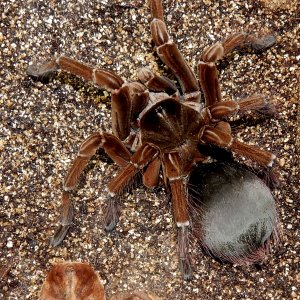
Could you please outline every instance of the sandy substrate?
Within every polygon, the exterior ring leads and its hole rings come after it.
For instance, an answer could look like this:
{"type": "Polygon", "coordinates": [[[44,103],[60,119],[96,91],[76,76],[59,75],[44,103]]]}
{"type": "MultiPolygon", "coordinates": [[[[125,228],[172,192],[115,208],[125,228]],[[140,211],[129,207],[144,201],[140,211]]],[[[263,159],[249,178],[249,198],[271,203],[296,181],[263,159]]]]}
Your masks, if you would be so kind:
{"type": "Polygon", "coordinates": [[[272,98],[278,111],[275,116],[259,123],[251,122],[234,128],[235,136],[246,142],[257,145],[276,154],[278,158],[277,168],[281,179],[281,186],[273,191],[277,204],[283,230],[282,242],[263,263],[253,266],[236,267],[229,264],[222,264],[203,254],[198,247],[193,248],[194,278],[188,282],[182,281],[178,267],[175,227],[165,192],[162,188],[151,191],[139,185],[123,196],[122,215],[117,229],[111,234],[105,233],[102,226],[102,213],[106,197],[105,186],[116,173],[118,168],[102,155],[95,157],[73,197],[75,212],[74,224],[60,247],[52,248],[48,242],[55,229],[63,179],[81,141],[91,133],[100,129],[110,131],[110,95],[71,75],[59,73],[47,82],[34,81],[25,74],[30,61],[49,58],[63,53],[86,63],[115,71],[125,79],[135,79],[137,69],[145,65],[170,75],[160,62],[154,51],[149,29],[150,15],[148,6],[142,0],[124,1],[37,1],[5,0],[0,3],[0,224],[0,299],[37,299],[41,285],[50,267],[58,261],[88,261],[102,278],[108,295],[132,289],[147,289],[166,299],[296,299],[299,292],[299,158],[296,151],[297,129],[297,113],[299,98],[299,8],[296,1],[187,1],[164,1],[166,18],[170,33],[193,68],[205,47],[236,31],[272,33],[277,36],[277,45],[260,54],[235,52],[220,64],[220,79],[223,98],[237,99],[259,92],[272,98]]]}

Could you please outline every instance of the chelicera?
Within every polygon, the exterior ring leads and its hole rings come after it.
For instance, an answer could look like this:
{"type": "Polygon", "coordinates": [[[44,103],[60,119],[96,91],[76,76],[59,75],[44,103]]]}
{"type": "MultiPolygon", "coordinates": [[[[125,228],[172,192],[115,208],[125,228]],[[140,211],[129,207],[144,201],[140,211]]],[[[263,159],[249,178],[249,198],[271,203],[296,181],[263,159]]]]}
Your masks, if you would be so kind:
{"type": "Polygon", "coordinates": [[[268,47],[274,43],[274,37],[266,36],[259,38],[243,33],[235,33],[221,42],[215,43],[204,51],[197,66],[198,80],[173,41],[169,37],[164,20],[161,0],[152,0],[150,3],[153,19],[151,23],[151,33],[158,55],[174,74],[179,82],[180,87],[167,78],[154,73],[145,67],[138,72],[139,82],[125,82],[117,75],[110,71],[91,67],[65,56],[61,56],[54,60],[45,63],[31,65],[28,70],[29,75],[38,77],[60,69],[82,77],[111,92],[112,120],[112,134],[99,131],[89,136],[81,145],[77,156],[73,162],[65,179],[59,227],[52,240],[53,246],[61,243],[72,223],[73,212],[69,192],[75,189],[81,174],[91,158],[99,148],[103,148],[106,153],[120,168],[119,174],[112,179],[107,188],[108,203],[105,211],[104,222],[105,230],[110,231],[115,228],[119,215],[119,201],[121,194],[138,173],[142,173],[143,183],[146,187],[152,188],[158,185],[161,172],[165,184],[171,193],[174,218],[177,226],[178,251],[180,266],[185,280],[191,277],[191,262],[188,246],[189,233],[191,224],[188,208],[188,181],[189,175],[195,165],[207,160],[208,156],[199,150],[200,145],[212,145],[229,150],[250,159],[267,168],[272,167],[275,157],[272,153],[240,142],[232,136],[230,124],[225,117],[248,110],[269,110],[271,106],[263,95],[255,95],[236,101],[222,101],[216,65],[217,61],[239,46],[249,46],[260,50],[268,47]],[[201,91],[204,95],[204,104],[201,100],[201,91]]]}

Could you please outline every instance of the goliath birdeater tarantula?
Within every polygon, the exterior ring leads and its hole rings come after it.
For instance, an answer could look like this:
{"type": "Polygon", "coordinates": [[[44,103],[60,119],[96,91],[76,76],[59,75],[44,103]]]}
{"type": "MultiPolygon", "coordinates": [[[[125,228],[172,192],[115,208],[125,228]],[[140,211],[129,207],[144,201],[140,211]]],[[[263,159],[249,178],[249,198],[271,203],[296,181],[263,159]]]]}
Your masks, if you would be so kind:
{"type": "Polygon", "coordinates": [[[201,153],[200,145],[209,145],[224,148],[255,161],[265,167],[272,167],[275,156],[271,153],[243,143],[232,137],[230,125],[225,118],[240,111],[253,110],[268,110],[270,106],[262,95],[254,95],[237,101],[222,101],[221,96],[216,62],[238,46],[248,46],[260,50],[268,47],[274,43],[274,37],[270,36],[259,38],[243,33],[237,33],[230,36],[222,42],[218,42],[207,48],[203,53],[197,68],[199,81],[168,34],[164,20],[161,0],[152,0],[150,3],[153,19],[151,23],[151,33],[158,55],[174,74],[180,85],[180,89],[169,79],[154,73],[145,67],[138,72],[139,82],[125,82],[117,75],[110,71],[91,67],[65,56],[61,56],[54,60],[45,63],[31,65],[28,69],[28,75],[38,77],[60,69],[82,77],[93,82],[101,88],[111,91],[112,113],[111,112],[113,134],[99,131],[89,136],[81,145],[77,156],[73,162],[65,179],[59,228],[53,237],[52,244],[57,245],[61,243],[72,223],[73,211],[69,193],[77,186],[80,175],[98,149],[103,148],[108,156],[121,167],[119,173],[112,179],[107,188],[108,203],[104,219],[105,229],[110,231],[116,226],[119,215],[118,199],[124,190],[138,173],[142,173],[144,185],[153,189],[159,182],[160,171],[162,171],[164,182],[171,192],[173,212],[178,232],[178,249],[181,270],[185,279],[191,277],[191,265],[188,244],[188,239],[190,228],[190,220],[187,202],[188,194],[187,184],[189,175],[194,166],[208,158],[207,153],[201,153]],[[204,95],[204,105],[200,100],[201,90],[204,95]]]}

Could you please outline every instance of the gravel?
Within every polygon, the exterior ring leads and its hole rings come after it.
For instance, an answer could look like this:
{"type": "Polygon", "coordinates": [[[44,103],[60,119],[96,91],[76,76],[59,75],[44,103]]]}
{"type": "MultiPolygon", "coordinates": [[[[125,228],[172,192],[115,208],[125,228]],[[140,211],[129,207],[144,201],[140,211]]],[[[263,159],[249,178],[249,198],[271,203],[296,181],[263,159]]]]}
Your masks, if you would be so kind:
{"type": "Polygon", "coordinates": [[[193,68],[205,47],[236,31],[273,34],[277,36],[277,44],[263,53],[233,52],[220,65],[220,78],[223,98],[237,99],[259,92],[269,96],[277,107],[277,114],[270,119],[243,118],[244,122],[234,128],[235,135],[242,141],[257,145],[276,154],[278,158],[277,170],[282,185],[273,191],[282,223],[283,235],[281,242],[265,261],[258,265],[240,267],[229,264],[222,264],[203,254],[197,246],[193,247],[194,279],[188,282],[182,281],[178,266],[175,230],[170,207],[163,187],[151,192],[139,184],[124,195],[120,223],[112,234],[105,234],[102,225],[102,211],[106,196],[104,187],[119,169],[102,155],[95,157],[73,197],[75,212],[74,224],[60,247],[53,248],[48,244],[55,227],[59,208],[62,183],[71,160],[77,152],[80,142],[91,133],[100,129],[110,131],[110,94],[71,75],[60,73],[47,80],[34,81],[25,74],[30,61],[48,59],[59,54],[64,54],[90,64],[115,71],[124,78],[135,79],[138,68],[146,66],[171,76],[155,54],[149,31],[150,13],[145,0],[123,1],[75,1],[5,0],[0,3],[0,195],[0,299],[37,299],[43,280],[52,265],[60,261],[76,261],[89,262],[102,278],[107,294],[134,289],[147,289],[166,299],[299,299],[299,158],[297,154],[297,145],[299,86],[299,6],[297,16],[297,0],[231,1],[164,1],[166,19],[170,33],[193,68]]]}

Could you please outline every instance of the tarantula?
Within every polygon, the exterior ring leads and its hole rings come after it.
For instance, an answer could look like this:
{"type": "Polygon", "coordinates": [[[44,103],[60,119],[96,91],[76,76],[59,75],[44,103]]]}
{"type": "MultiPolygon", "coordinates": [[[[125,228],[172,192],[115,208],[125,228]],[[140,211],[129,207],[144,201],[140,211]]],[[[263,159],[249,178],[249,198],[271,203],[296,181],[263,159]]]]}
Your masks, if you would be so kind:
{"type": "Polygon", "coordinates": [[[157,186],[162,171],[164,183],[171,192],[173,213],[177,228],[178,247],[180,267],[186,280],[191,277],[191,262],[188,246],[190,220],[187,201],[188,197],[187,183],[190,172],[196,164],[206,161],[208,157],[198,148],[202,145],[212,145],[226,149],[253,160],[265,167],[271,167],[275,158],[271,153],[240,142],[232,137],[230,124],[224,118],[241,111],[271,109],[263,95],[254,95],[237,101],[222,101],[221,96],[216,62],[238,46],[250,46],[256,49],[265,49],[274,43],[274,36],[266,36],[259,38],[243,33],[237,33],[230,36],[222,42],[218,42],[207,48],[203,53],[197,67],[199,81],[168,34],[164,20],[161,0],[151,0],[150,5],[153,19],[151,23],[151,33],[158,55],[174,74],[179,82],[179,88],[169,79],[154,73],[145,67],[138,72],[139,82],[125,82],[117,75],[110,71],[91,67],[65,56],[44,63],[31,65],[28,70],[29,75],[38,77],[60,69],[82,77],[111,92],[111,113],[113,134],[100,131],[89,136],[81,145],[77,156],[73,162],[65,179],[62,196],[62,203],[59,227],[52,240],[53,246],[61,243],[72,223],[73,211],[69,192],[75,189],[81,174],[91,158],[99,148],[103,148],[106,153],[120,168],[119,174],[112,179],[107,188],[108,204],[105,211],[104,224],[106,230],[110,231],[116,226],[119,215],[118,199],[124,190],[138,173],[142,173],[144,186],[151,188],[157,186]],[[204,105],[200,101],[201,91],[204,95],[204,105]]]}

